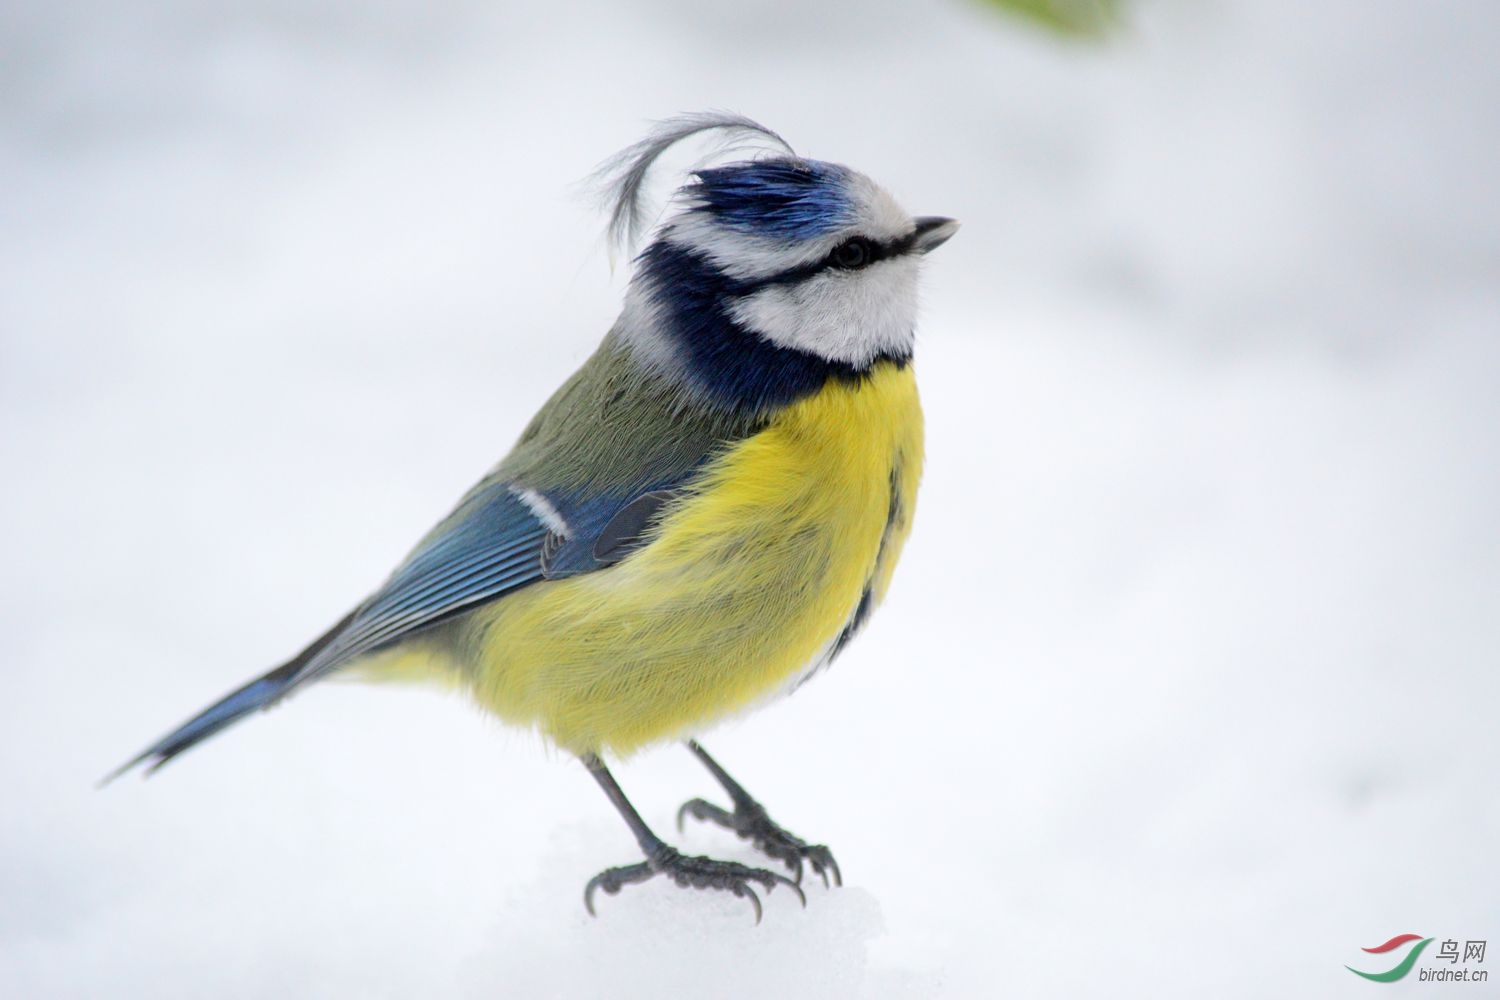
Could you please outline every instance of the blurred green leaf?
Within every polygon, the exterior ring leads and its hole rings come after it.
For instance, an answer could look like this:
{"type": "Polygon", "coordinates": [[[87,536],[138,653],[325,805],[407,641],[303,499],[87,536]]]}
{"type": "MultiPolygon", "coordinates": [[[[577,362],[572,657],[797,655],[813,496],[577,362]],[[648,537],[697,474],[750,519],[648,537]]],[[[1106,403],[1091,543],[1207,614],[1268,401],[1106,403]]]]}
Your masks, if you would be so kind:
{"type": "Polygon", "coordinates": [[[1097,37],[1102,36],[1121,23],[1121,0],[980,0],[985,4],[1024,19],[1060,34],[1081,37],[1097,37]]]}

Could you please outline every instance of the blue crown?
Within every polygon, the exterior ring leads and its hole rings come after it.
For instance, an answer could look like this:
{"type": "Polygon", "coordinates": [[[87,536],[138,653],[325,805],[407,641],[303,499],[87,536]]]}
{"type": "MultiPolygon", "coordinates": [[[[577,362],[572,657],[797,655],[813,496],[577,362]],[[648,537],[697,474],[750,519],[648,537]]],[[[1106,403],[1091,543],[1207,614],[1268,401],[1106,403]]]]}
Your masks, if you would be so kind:
{"type": "Polygon", "coordinates": [[[737,163],[695,172],[696,181],[682,190],[692,203],[728,226],[743,231],[795,240],[815,238],[845,227],[854,220],[854,206],[847,187],[851,172],[840,165],[812,160],[779,158],[737,163]]]}

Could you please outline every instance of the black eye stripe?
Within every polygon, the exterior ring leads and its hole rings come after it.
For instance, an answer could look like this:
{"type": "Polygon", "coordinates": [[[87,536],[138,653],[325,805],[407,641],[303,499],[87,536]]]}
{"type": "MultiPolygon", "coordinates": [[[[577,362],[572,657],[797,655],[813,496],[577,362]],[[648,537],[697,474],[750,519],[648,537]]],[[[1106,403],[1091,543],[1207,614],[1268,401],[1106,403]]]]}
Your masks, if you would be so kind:
{"type": "Polygon", "coordinates": [[[914,232],[908,236],[886,241],[878,241],[865,237],[854,237],[841,243],[828,254],[818,260],[765,277],[738,281],[734,282],[731,295],[748,295],[770,286],[794,284],[826,271],[850,271],[863,270],[878,262],[902,256],[911,250],[918,234],[914,232]],[[841,266],[834,261],[833,255],[853,240],[860,240],[866,248],[866,259],[855,267],[841,266]]]}

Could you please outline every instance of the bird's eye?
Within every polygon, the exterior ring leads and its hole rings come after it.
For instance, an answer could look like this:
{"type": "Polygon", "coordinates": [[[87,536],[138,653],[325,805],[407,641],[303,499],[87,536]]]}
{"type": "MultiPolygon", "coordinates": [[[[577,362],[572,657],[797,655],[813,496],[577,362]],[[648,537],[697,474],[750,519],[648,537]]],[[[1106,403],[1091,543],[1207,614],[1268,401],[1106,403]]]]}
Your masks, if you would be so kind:
{"type": "Polygon", "coordinates": [[[874,255],[870,242],[858,236],[842,243],[833,250],[830,256],[830,262],[837,267],[847,269],[856,269],[862,267],[871,262],[874,255]]]}

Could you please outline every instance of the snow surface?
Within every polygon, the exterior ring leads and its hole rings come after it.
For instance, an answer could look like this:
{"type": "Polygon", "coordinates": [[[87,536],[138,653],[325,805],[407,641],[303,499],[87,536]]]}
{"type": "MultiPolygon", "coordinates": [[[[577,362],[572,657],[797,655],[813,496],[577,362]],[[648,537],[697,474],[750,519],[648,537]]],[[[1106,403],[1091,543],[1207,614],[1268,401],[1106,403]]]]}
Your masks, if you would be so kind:
{"type": "MultiPolygon", "coordinates": [[[[1500,7],[1492,2],[1142,2],[1125,33],[1102,47],[1067,45],[962,2],[521,4],[250,0],[239,4],[25,4],[0,7],[0,454],[6,534],[0,650],[0,993],[8,997],[1351,996],[1451,993],[1410,979],[1379,988],[1342,969],[1395,933],[1500,940],[1499,674],[1500,581],[1500,7]],[[440,692],[325,685],[201,748],[153,779],[94,790],[94,780],[171,725],[296,649],[369,589],[494,458],[612,321],[623,285],[572,182],[639,134],[644,118],[717,106],[760,117],[808,153],[864,168],[917,212],[959,216],[965,229],[930,261],[919,355],[931,446],[916,532],[888,605],[838,666],[787,701],[709,735],[705,743],[793,829],[835,847],[849,886],[811,889],[805,913],[779,891],[756,928],[743,901],[647,885],[582,911],[580,888],[598,868],[635,859],[628,834],[580,766],[440,692]]],[[[687,754],[669,746],[618,767],[625,789],[664,832],[679,801],[714,789],[687,754]]],[[[751,858],[729,835],[698,827],[680,839],[688,850],[751,858]]]]}

